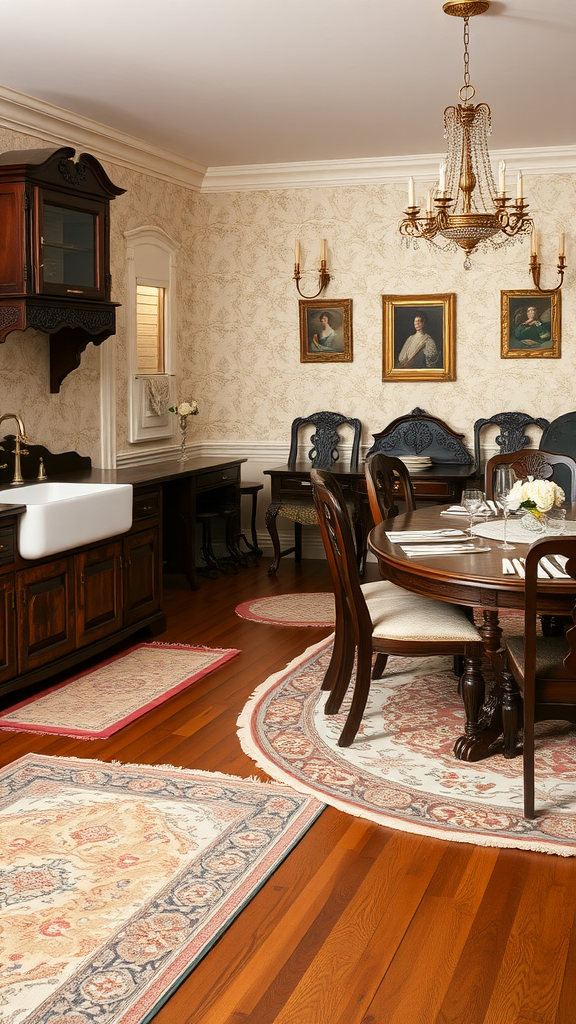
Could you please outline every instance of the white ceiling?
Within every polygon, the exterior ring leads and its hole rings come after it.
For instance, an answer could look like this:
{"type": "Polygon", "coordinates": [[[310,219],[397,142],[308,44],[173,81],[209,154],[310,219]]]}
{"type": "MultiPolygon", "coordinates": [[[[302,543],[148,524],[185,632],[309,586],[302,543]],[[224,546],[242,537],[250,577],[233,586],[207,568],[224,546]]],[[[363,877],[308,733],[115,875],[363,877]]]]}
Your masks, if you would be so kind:
{"type": "MultiPolygon", "coordinates": [[[[1,84],[110,126],[207,167],[395,156],[443,152],[442,110],[457,101],[463,77],[463,20],[444,15],[441,0],[100,0],[96,5],[70,0],[31,0],[3,5],[1,84]]],[[[476,101],[489,102],[493,114],[492,150],[575,145],[576,141],[576,0],[494,0],[488,13],[470,20],[471,79],[476,88],[476,101]]]]}

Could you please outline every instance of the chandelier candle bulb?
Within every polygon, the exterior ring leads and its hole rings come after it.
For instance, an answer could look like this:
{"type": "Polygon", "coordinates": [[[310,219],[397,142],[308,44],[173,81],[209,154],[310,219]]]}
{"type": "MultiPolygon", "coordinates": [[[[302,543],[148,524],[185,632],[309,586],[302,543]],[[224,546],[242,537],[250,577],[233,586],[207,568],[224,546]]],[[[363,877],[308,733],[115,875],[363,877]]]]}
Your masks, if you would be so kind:
{"type": "Polygon", "coordinates": [[[408,206],[413,208],[416,204],[415,203],[415,195],[414,178],[410,175],[408,183],[408,206]]]}
{"type": "Polygon", "coordinates": [[[499,165],[499,191],[502,196],[505,195],[506,187],[506,163],[502,160],[499,165]]]}
{"type": "Polygon", "coordinates": [[[439,176],[439,191],[441,195],[444,196],[446,191],[446,165],[444,161],[440,163],[439,176]]]}

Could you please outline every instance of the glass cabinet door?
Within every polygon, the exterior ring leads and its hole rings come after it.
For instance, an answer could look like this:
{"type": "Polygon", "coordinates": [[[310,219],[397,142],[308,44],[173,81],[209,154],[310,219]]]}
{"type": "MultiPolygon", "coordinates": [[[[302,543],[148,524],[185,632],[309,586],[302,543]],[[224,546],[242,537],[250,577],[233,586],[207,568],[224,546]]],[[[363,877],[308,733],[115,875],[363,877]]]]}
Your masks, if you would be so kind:
{"type": "Polygon", "coordinates": [[[38,231],[39,235],[39,292],[46,294],[94,297],[101,297],[103,285],[102,260],[103,232],[103,214],[99,203],[80,200],[71,205],[65,205],[61,200],[60,196],[44,192],[39,209],[38,231]]]}

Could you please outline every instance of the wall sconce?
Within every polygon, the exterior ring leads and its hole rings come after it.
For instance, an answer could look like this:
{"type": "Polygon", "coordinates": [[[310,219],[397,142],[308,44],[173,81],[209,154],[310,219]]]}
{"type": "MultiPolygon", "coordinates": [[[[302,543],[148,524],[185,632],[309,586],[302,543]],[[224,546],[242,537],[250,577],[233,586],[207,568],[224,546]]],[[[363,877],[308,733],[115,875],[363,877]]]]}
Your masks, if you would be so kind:
{"type": "Polygon", "coordinates": [[[530,265],[529,269],[536,289],[542,294],[550,295],[560,291],[563,283],[564,273],[566,267],[565,252],[565,236],[563,231],[559,237],[559,244],[557,272],[559,276],[559,283],[555,288],[545,289],[540,287],[540,283],[541,265],[538,259],[538,239],[536,230],[533,227],[531,235],[531,246],[530,265]]]}
{"type": "MultiPolygon", "coordinates": [[[[297,291],[304,299],[314,299],[321,295],[323,291],[327,286],[330,280],[330,276],[327,270],[326,253],[326,240],[322,238],[320,249],[319,288],[315,294],[306,296],[300,289],[300,280],[303,275],[300,270],[300,261],[301,257],[299,240],[295,242],[294,265],[294,273],[293,278],[296,282],[297,291]]],[[[302,273],[313,273],[313,271],[305,271],[302,273]]]]}

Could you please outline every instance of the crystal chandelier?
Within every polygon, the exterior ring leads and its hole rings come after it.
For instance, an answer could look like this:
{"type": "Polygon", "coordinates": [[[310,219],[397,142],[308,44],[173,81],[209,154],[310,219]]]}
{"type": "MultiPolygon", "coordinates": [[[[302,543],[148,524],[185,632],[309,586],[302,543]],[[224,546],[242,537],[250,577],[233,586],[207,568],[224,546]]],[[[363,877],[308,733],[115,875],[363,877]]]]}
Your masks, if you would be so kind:
{"type": "Polygon", "coordinates": [[[485,12],[490,6],[489,0],[449,0],[442,5],[444,13],[464,19],[464,83],[459,92],[461,103],[444,110],[444,135],[448,143],[447,158],[441,163],[438,183],[429,195],[425,212],[416,204],[413,177],[409,181],[408,205],[399,232],[408,240],[422,238],[432,242],[439,235],[447,242],[442,248],[461,247],[466,254],[464,268],[470,268],[470,255],[487,242],[497,247],[513,236],[530,233],[534,227],[527,213],[528,206],[524,198],[522,172],[518,172],[516,197],[513,201],[506,191],[505,164],[500,162],[498,188],[493,177],[487,140],[491,130],[491,111],[486,103],[472,104],[476,92],[470,82],[469,59],[469,18],[485,12]]]}

